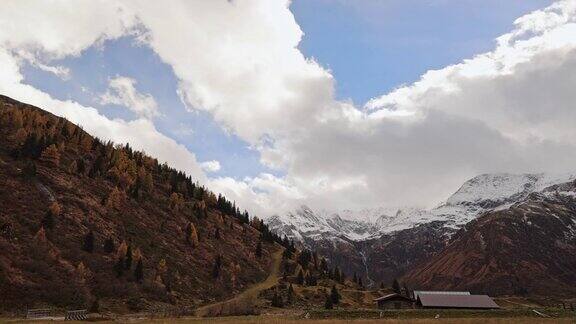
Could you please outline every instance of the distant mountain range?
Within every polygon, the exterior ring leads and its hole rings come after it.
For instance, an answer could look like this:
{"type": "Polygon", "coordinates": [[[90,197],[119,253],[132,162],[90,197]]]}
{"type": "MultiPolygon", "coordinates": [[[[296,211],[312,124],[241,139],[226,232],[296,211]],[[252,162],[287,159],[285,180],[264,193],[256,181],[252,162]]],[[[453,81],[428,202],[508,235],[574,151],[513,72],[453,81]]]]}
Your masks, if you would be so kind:
{"type": "Polygon", "coordinates": [[[406,207],[400,208],[385,208],[363,209],[358,211],[344,210],[339,212],[315,211],[304,205],[292,212],[280,215],[275,215],[266,220],[269,226],[278,233],[302,242],[310,239],[315,240],[321,240],[331,238],[340,238],[353,241],[363,241],[380,237],[383,234],[387,234],[434,222],[443,222],[446,227],[457,229],[472,220],[478,215],[489,210],[500,208],[505,208],[527,197],[530,193],[539,191],[552,185],[570,181],[576,179],[576,174],[515,174],[502,173],[498,174],[484,174],[473,178],[467,181],[451,196],[444,202],[430,210],[406,207]]]}
{"type": "Polygon", "coordinates": [[[305,205],[292,212],[271,217],[267,221],[271,229],[282,235],[292,238],[328,257],[350,275],[354,272],[368,284],[374,284],[381,281],[389,282],[411,270],[418,264],[428,261],[445,249],[459,232],[464,231],[467,224],[481,216],[493,212],[504,211],[536,194],[549,191],[556,185],[576,180],[576,174],[519,174],[499,173],[479,175],[467,181],[451,196],[444,202],[429,210],[414,208],[379,208],[356,211],[345,210],[340,212],[313,211],[305,205]]]}

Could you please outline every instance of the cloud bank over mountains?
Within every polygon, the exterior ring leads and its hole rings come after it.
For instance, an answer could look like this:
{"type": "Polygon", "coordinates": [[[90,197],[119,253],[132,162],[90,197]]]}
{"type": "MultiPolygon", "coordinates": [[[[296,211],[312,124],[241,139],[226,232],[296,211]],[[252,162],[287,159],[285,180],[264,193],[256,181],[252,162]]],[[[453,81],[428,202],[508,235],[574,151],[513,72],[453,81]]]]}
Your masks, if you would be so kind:
{"type": "Polygon", "coordinates": [[[576,0],[558,1],[549,7],[524,16],[515,21],[513,30],[497,39],[494,50],[442,69],[427,72],[417,81],[371,100],[362,108],[334,98],[335,78],[320,63],[304,56],[298,48],[303,33],[290,11],[289,1],[252,0],[238,1],[172,1],[168,4],[155,1],[59,1],[52,3],[19,0],[6,2],[0,14],[0,93],[47,109],[79,124],[94,135],[119,142],[127,142],[182,170],[253,212],[264,216],[290,209],[303,203],[315,208],[334,209],[392,205],[429,205],[447,197],[466,178],[485,172],[573,171],[576,158],[576,27],[576,0]],[[137,80],[116,76],[111,79],[109,91],[100,99],[132,109],[138,117],[132,121],[106,118],[96,108],[83,106],[73,101],[61,101],[26,83],[21,70],[26,63],[71,78],[66,68],[52,65],[55,59],[81,55],[86,49],[123,36],[136,38],[140,46],[148,46],[172,69],[178,81],[178,93],[188,109],[208,112],[226,130],[242,139],[260,154],[262,164],[277,170],[280,175],[264,174],[239,180],[227,177],[210,177],[205,174],[221,168],[218,161],[198,162],[194,153],[156,129],[153,117],[163,112],[151,96],[137,91],[137,80]]]}

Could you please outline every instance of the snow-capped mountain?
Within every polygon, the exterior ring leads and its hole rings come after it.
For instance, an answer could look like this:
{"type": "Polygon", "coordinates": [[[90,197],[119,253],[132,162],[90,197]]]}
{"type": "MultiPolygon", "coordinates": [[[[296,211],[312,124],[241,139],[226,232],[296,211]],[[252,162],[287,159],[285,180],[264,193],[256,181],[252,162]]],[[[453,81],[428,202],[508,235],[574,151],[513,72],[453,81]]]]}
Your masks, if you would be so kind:
{"type": "Polygon", "coordinates": [[[306,206],[302,206],[296,210],[287,214],[271,216],[267,221],[269,226],[278,233],[300,241],[307,239],[316,241],[327,239],[345,239],[353,241],[363,241],[391,233],[438,221],[443,222],[445,227],[457,229],[487,211],[499,208],[504,208],[527,197],[530,193],[539,191],[551,185],[576,180],[576,174],[516,174],[500,173],[479,175],[465,182],[453,195],[435,208],[428,210],[407,207],[399,208],[383,208],[365,209],[357,211],[345,210],[338,212],[314,211],[306,206]]]}

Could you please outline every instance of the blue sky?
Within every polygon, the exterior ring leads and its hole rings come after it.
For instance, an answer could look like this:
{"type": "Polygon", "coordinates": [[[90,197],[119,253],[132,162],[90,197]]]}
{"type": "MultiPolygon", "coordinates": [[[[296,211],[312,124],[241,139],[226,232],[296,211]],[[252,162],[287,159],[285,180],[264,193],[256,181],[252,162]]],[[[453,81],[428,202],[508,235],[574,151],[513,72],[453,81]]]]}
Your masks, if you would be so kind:
{"type": "MultiPolygon", "coordinates": [[[[426,71],[453,64],[494,47],[494,38],[510,30],[514,19],[528,12],[548,5],[551,1],[535,0],[511,1],[398,1],[294,0],[291,9],[305,35],[300,45],[301,51],[308,57],[314,57],[321,65],[330,69],[337,80],[337,99],[349,99],[361,106],[369,99],[383,94],[403,84],[415,81],[426,71]]],[[[59,99],[72,99],[82,104],[96,107],[107,117],[129,120],[136,117],[132,112],[115,105],[101,105],[96,98],[107,90],[109,78],[124,76],[137,80],[136,90],[154,96],[162,115],[155,118],[155,125],[161,132],[183,144],[202,161],[217,160],[223,167],[214,175],[241,178],[248,176],[253,177],[264,171],[281,177],[282,171],[269,169],[259,164],[259,153],[244,142],[220,127],[207,112],[188,112],[176,93],[177,82],[170,66],[164,64],[150,48],[137,45],[133,39],[124,37],[87,50],[78,57],[68,58],[54,63],[70,67],[71,79],[62,80],[52,74],[30,67],[23,70],[27,82],[59,99]]]]}
{"type": "Polygon", "coordinates": [[[331,70],[337,81],[337,96],[341,99],[352,99],[357,105],[362,105],[369,99],[387,92],[402,84],[414,82],[427,70],[438,69],[494,48],[494,39],[512,29],[514,19],[534,10],[548,6],[553,1],[545,0],[406,0],[399,1],[379,0],[294,0],[291,8],[305,35],[300,47],[307,56],[312,57],[331,70]]]}

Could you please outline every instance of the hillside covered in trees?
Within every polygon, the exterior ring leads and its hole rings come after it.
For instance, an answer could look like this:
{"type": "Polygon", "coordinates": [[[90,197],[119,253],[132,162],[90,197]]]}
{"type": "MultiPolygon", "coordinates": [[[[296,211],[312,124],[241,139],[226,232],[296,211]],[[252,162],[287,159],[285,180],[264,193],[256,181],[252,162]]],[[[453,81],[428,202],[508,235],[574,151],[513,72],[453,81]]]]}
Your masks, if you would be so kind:
{"type": "Polygon", "coordinates": [[[103,308],[118,312],[131,312],[169,306],[194,307],[231,296],[266,277],[271,255],[283,246],[290,247],[291,243],[271,233],[262,221],[241,210],[233,203],[201,186],[188,176],[140,152],[94,138],[75,125],[35,107],[0,96],[0,224],[0,311],[14,312],[27,308],[50,306],[66,308],[85,307],[94,309],[103,308]]]}

